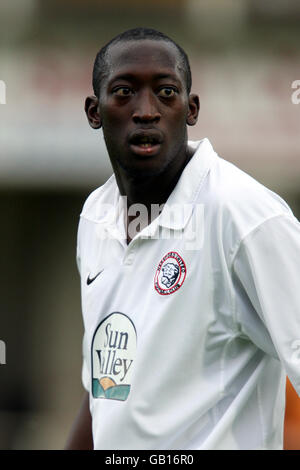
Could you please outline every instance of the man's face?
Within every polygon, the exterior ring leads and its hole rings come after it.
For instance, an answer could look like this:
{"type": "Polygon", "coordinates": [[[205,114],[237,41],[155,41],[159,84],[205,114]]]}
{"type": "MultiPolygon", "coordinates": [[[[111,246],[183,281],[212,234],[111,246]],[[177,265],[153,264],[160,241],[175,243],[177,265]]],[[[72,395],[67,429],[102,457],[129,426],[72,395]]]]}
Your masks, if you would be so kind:
{"type": "Polygon", "coordinates": [[[184,71],[180,67],[179,53],[173,45],[164,41],[140,40],[117,43],[109,48],[107,60],[109,65],[108,74],[101,82],[98,110],[108,152],[114,168],[118,165],[130,175],[155,175],[161,173],[170,163],[179,158],[186,159],[186,149],[187,139],[186,124],[194,124],[196,120],[191,119],[191,101],[187,93],[184,71]]]}

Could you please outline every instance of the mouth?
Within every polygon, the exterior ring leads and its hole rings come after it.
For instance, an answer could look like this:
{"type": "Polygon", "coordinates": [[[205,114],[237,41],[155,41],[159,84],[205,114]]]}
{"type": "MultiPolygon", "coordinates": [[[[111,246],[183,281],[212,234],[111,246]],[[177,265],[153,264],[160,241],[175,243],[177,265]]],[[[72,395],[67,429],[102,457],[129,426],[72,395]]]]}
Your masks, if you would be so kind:
{"type": "Polygon", "coordinates": [[[129,139],[129,142],[131,150],[134,153],[141,156],[152,156],[158,153],[161,147],[163,141],[161,133],[159,131],[149,130],[139,130],[132,133],[129,139]]]}

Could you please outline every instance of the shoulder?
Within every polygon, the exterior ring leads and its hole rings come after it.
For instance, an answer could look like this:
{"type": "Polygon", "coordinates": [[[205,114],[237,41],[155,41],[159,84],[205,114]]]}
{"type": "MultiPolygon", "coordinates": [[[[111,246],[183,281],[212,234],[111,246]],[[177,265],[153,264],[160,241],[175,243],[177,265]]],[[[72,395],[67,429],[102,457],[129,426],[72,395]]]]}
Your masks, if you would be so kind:
{"type": "Polygon", "coordinates": [[[77,256],[81,256],[84,250],[85,253],[89,251],[89,247],[93,245],[98,236],[100,227],[104,222],[110,218],[113,213],[113,208],[118,194],[118,190],[114,175],[113,175],[106,181],[107,182],[90,193],[85,202],[81,211],[77,235],[77,256]]]}
{"type": "Polygon", "coordinates": [[[99,222],[109,207],[113,207],[116,197],[117,187],[114,174],[106,181],[107,182],[90,193],[85,202],[82,209],[80,216],[82,218],[88,220],[92,222],[99,222]]]}
{"type": "Polygon", "coordinates": [[[287,203],[277,194],[231,163],[217,156],[209,174],[210,184],[210,197],[212,202],[213,210],[222,220],[223,224],[228,225],[232,225],[235,229],[239,237],[242,238],[265,221],[279,215],[293,215],[291,210],[287,203]]]}
{"type": "MultiPolygon", "coordinates": [[[[268,221],[274,220],[272,224],[273,229],[283,216],[294,219],[293,214],[287,203],[277,194],[231,163],[223,159],[214,153],[211,159],[210,168],[197,200],[204,206],[204,212],[207,230],[209,231],[210,243],[218,253],[221,249],[230,267],[236,252],[247,237],[268,221]]],[[[271,225],[265,224],[264,236],[269,237],[271,232],[266,229],[271,225]]]]}

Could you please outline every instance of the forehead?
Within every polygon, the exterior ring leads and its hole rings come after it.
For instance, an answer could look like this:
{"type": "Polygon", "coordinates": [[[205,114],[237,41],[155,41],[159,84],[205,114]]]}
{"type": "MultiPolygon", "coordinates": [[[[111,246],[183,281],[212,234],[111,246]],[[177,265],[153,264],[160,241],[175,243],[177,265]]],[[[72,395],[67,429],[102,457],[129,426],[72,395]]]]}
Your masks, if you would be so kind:
{"type": "Polygon", "coordinates": [[[108,65],[108,80],[112,80],[114,76],[124,73],[133,74],[143,73],[162,74],[172,74],[178,79],[184,81],[184,72],[181,65],[180,55],[178,49],[171,43],[161,40],[130,40],[113,44],[108,48],[106,60],[108,65]]]}

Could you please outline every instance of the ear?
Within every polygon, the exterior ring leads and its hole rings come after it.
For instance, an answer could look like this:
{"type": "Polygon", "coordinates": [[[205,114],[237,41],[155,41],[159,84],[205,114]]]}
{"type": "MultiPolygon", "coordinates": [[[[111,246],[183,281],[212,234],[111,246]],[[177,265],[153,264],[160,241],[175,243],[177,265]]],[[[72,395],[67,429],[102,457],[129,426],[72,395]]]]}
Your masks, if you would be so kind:
{"type": "Polygon", "coordinates": [[[195,94],[190,94],[189,97],[189,111],[187,117],[187,121],[186,121],[189,126],[193,126],[197,123],[199,111],[200,109],[200,103],[199,96],[195,94]]]}
{"type": "Polygon", "coordinates": [[[85,101],[85,110],[89,124],[94,129],[98,129],[102,127],[101,119],[99,111],[99,101],[97,97],[95,96],[88,96],[85,101]]]}

